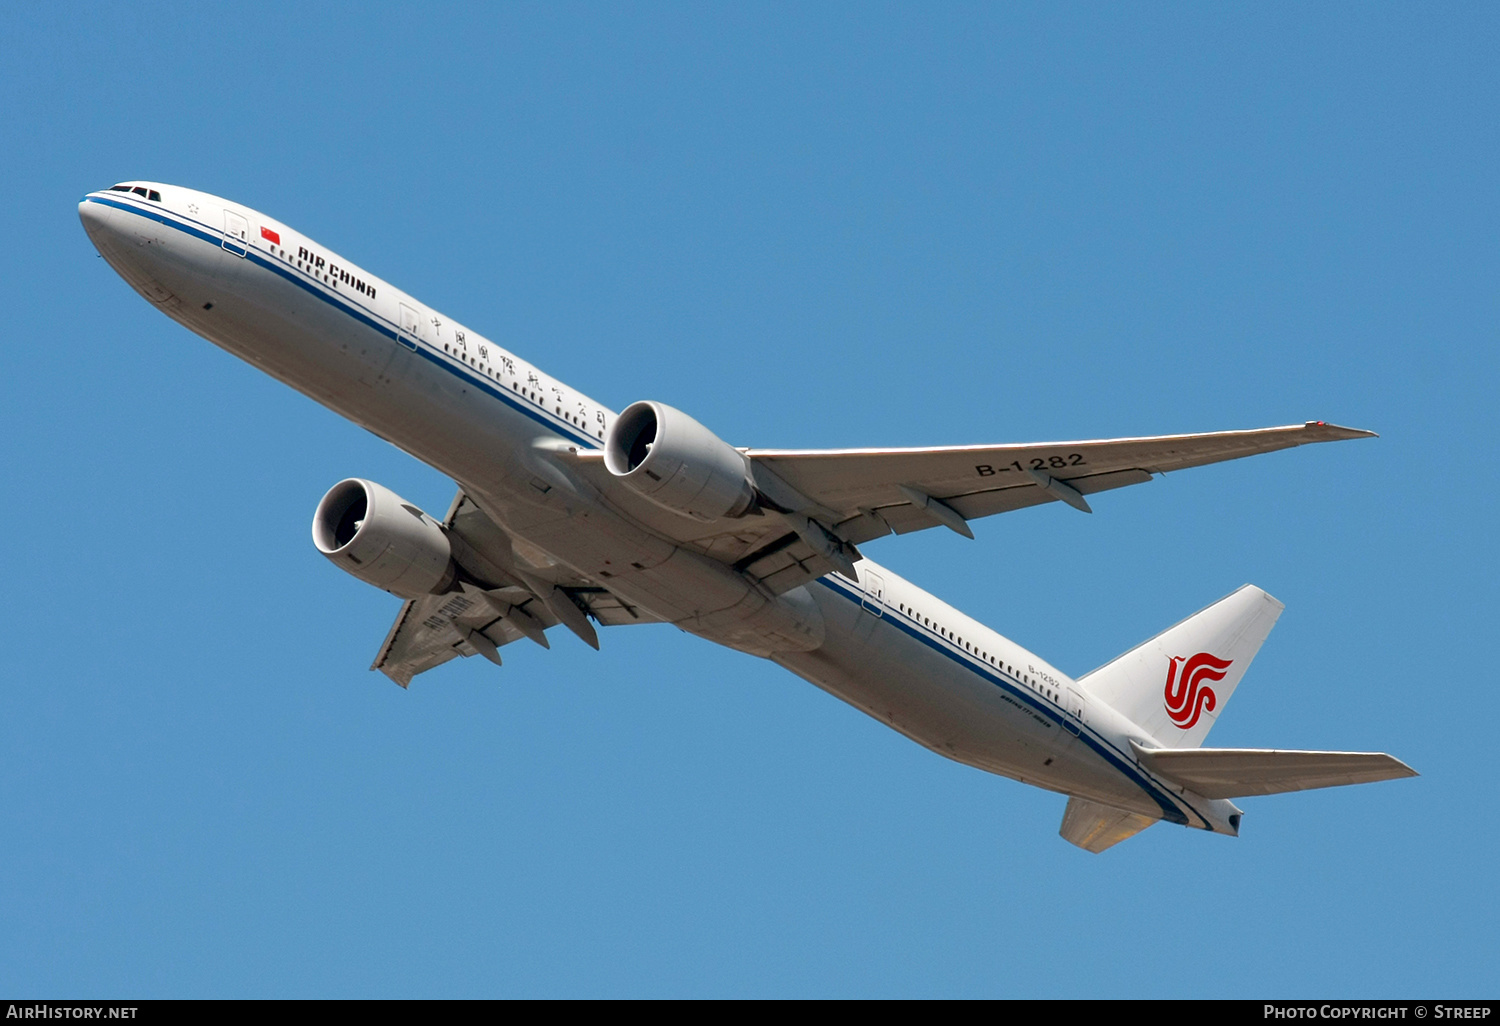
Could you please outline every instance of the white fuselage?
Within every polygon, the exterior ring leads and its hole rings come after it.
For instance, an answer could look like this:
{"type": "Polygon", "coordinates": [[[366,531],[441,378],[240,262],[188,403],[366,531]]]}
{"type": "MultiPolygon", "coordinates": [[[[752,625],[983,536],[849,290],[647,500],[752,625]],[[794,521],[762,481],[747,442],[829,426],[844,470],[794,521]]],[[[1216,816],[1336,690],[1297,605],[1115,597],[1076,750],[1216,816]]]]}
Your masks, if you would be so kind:
{"type": "Polygon", "coordinates": [[[93,192],[80,203],[80,215],[94,244],[117,272],[169,317],[447,474],[513,537],[651,613],[700,636],[772,660],[943,756],[1042,787],[1195,827],[1234,834],[1231,803],[1193,795],[1149,772],[1133,757],[1129,741],[1148,742],[1148,734],[1041,659],[867,559],[858,564],[858,583],[834,573],[774,598],[728,565],[678,544],[661,526],[673,513],[628,496],[603,496],[554,457],[561,449],[600,449],[616,413],[274,219],[212,196],[167,185],[140,183],[148,195],[117,191],[93,192]]]}

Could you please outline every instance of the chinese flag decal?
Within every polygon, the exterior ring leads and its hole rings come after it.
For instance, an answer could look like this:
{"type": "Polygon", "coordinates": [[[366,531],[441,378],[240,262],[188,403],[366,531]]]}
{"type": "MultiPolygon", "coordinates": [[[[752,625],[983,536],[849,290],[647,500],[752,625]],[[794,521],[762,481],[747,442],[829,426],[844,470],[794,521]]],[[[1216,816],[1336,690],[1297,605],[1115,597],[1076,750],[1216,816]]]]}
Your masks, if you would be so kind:
{"type": "Polygon", "coordinates": [[[261,227],[261,235],[264,239],[269,241],[274,244],[279,245],[281,241],[278,233],[266,227],[261,227]]]}

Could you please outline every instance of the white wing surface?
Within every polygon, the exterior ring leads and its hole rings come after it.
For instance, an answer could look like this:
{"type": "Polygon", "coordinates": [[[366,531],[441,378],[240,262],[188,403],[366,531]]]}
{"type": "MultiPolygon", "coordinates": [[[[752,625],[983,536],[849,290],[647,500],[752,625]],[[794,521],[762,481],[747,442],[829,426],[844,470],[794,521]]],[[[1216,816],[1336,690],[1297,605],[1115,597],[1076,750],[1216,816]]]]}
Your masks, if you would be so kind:
{"type": "MultiPolygon", "coordinates": [[[[848,565],[859,554],[853,547],[875,538],[943,526],[972,537],[969,520],[1056,501],[1089,511],[1086,496],[1150,480],[1153,475],[1314,443],[1375,436],[1373,432],[1316,422],[1254,430],[1088,441],[923,448],[814,450],[746,449],[757,484],[770,504],[750,516],[706,524],[675,516],[653,523],[680,543],[729,564],[778,594],[848,565]]],[[[609,475],[600,452],[574,451],[569,455],[576,468],[627,507],[644,501],[628,495],[609,475]]]]}
{"type": "MultiPolygon", "coordinates": [[[[825,450],[748,450],[748,456],[817,504],[849,516],[864,510],[873,512],[898,534],[940,525],[953,526],[950,519],[921,499],[936,500],[965,521],[1048,502],[1063,501],[1086,509],[1084,496],[1149,480],[1150,476],[1313,443],[1374,436],[1372,432],[1315,422],[1255,430],[1089,441],[939,448],[825,450]]],[[[855,529],[854,533],[868,535],[871,528],[855,529]]]]}
{"type": "MultiPolygon", "coordinates": [[[[729,564],[777,594],[847,566],[858,554],[855,546],[882,536],[944,526],[972,537],[969,520],[1059,500],[1087,512],[1089,495],[1150,480],[1154,475],[1307,444],[1373,436],[1372,432],[1315,422],[1256,430],[1091,441],[927,448],[818,450],[745,449],[759,487],[773,505],[755,515],[703,526],[677,516],[671,526],[677,541],[729,564]]],[[[577,464],[604,488],[612,486],[600,455],[579,453],[577,464]]]]}

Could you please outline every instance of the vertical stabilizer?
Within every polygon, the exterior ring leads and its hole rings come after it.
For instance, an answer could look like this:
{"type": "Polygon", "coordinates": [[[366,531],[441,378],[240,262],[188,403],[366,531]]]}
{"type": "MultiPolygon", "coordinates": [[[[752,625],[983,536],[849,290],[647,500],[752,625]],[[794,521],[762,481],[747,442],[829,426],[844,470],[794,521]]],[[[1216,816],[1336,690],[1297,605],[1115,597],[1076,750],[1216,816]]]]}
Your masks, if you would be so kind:
{"type": "Polygon", "coordinates": [[[1096,697],[1137,723],[1165,748],[1197,748],[1201,745],[1285,606],[1257,586],[1247,585],[1083,677],[1080,682],[1096,697]]]}

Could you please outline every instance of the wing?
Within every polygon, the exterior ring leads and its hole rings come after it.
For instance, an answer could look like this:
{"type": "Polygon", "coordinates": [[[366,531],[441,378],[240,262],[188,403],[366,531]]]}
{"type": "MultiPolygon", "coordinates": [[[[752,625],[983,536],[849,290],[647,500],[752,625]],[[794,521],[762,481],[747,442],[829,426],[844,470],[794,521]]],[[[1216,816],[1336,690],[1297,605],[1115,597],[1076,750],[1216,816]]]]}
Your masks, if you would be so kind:
{"type": "Polygon", "coordinates": [[[945,526],[971,538],[970,520],[1059,500],[1089,512],[1086,496],[1150,480],[1153,475],[1314,443],[1375,436],[1372,432],[1318,422],[1265,429],[1090,441],[929,448],[816,450],[744,449],[764,502],[751,516],[705,524],[647,508],[646,500],[625,492],[605,469],[602,452],[571,450],[569,458],[598,488],[678,542],[730,565],[778,594],[836,570],[852,575],[859,544],[882,536],[945,526]]]}
{"type": "MultiPolygon", "coordinates": [[[[673,539],[728,564],[778,594],[836,570],[851,574],[859,543],[942,525],[972,538],[969,520],[1058,500],[1089,512],[1086,496],[1149,480],[1154,475],[1307,444],[1373,436],[1372,432],[1315,422],[1256,430],[1091,441],[935,448],[823,450],[744,449],[765,502],[756,515],[705,525],[669,515],[673,539]]],[[[600,487],[619,497],[621,491],[604,467],[601,453],[574,453],[575,464],[600,487]]]]}
{"type": "Polygon", "coordinates": [[[1272,794],[1417,776],[1416,772],[1399,760],[1385,753],[1240,749],[1146,749],[1131,743],[1138,757],[1148,768],[1186,786],[1207,798],[1228,798],[1272,794]]]}
{"type": "Polygon", "coordinates": [[[512,540],[460,489],[443,523],[465,577],[452,592],[405,601],[372,666],[405,688],[414,676],[456,657],[480,655],[500,665],[499,649],[524,637],[550,648],[544,631],[560,622],[597,648],[597,638],[588,619],[604,625],[655,622],[656,617],[626,603],[604,589],[562,567],[540,560],[520,566],[512,540]]]}
{"type": "MultiPolygon", "coordinates": [[[[1154,475],[1314,443],[1373,436],[1372,432],[1315,422],[1298,425],[1254,430],[1091,441],[941,448],[833,450],[749,450],[747,456],[814,502],[849,517],[864,511],[873,513],[896,534],[942,525],[957,529],[960,522],[1058,500],[1088,510],[1083,496],[1147,481],[1154,475]]],[[[847,539],[855,543],[875,536],[876,524],[855,525],[847,539]]]]}

